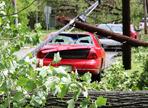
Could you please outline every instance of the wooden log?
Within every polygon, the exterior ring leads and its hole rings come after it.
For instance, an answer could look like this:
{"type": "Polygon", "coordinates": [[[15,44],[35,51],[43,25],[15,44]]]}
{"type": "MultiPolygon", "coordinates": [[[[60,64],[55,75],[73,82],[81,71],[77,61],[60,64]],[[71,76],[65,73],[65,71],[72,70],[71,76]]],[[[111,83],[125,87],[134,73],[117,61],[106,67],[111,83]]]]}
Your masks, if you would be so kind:
{"type": "MultiPolygon", "coordinates": [[[[85,23],[77,21],[75,21],[73,26],[82,30],[88,31],[93,33],[95,32],[99,34],[107,37],[108,38],[118,41],[122,43],[126,43],[134,47],[142,46],[144,47],[148,47],[148,42],[146,42],[139,40],[128,37],[128,36],[117,33],[112,32],[110,31],[95,27],[95,26],[85,23]]],[[[62,23],[65,24],[69,23],[70,19],[66,17],[58,17],[57,20],[62,23]]]]}
{"type": "MultiPolygon", "coordinates": [[[[97,97],[102,96],[105,98],[107,98],[107,105],[102,108],[148,108],[148,91],[139,91],[133,92],[127,91],[123,92],[119,91],[109,91],[107,92],[103,91],[90,91],[89,94],[92,100],[95,100],[97,97]]],[[[67,106],[67,101],[71,99],[73,95],[74,94],[70,93],[67,95],[62,99],[55,97],[53,97],[50,93],[47,100],[47,102],[46,107],[49,108],[66,108],[67,106]]],[[[78,107],[82,99],[83,101],[84,97],[81,95],[76,103],[76,107],[78,107]]]]}
{"type": "MultiPolygon", "coordinates": [[[[148,108],[148,91],[89,91],[89,95],[92,101],[96,100],[97,97],[102,96],[107,99],[107,103],[105,107],[104,105],[103,108],[148,108]]],[[[49,93],[45,107],[48,108],[66,108],[67,106],[67,101],[71,99],[72,99],[73,95],[73,93],[70,93],[66,95],[63,99],[59,98],[56,97],[49,93]]],[[[76,105],[76,108],[79,106],[81,101],[84,100],[85,96],[84,98],[83,95],[80,95],[78,100],[75,105],[76,105]]],[[[3,96],[4,95],[0,95],[0,103],[2,102],[3,96]]],[[[29,104],[29,99],[28,102],[29,104]]]]}

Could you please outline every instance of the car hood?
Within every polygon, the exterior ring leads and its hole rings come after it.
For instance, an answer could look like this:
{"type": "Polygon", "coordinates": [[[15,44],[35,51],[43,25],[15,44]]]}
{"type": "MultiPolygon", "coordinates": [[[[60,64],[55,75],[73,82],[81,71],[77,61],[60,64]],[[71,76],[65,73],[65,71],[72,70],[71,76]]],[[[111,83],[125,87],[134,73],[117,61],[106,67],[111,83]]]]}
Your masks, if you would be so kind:
{"type": "Polygon", "coordinates": [[[91,46],[77,45],[46,45],[48,46],[44,46],[40,51],[43,53],[54,52],[60,51],[69,50],[82,49],[90,49],[95,46],[91,46]]]}

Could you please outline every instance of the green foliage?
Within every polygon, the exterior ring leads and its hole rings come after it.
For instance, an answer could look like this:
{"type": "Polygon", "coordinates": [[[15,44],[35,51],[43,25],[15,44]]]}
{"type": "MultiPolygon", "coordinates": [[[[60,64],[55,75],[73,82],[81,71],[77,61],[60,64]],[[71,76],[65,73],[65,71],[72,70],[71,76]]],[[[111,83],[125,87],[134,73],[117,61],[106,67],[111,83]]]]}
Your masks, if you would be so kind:
{"type": "MultiPolygon", "coordinates": [[[[90,16],[88,20],[88,22],[95,24],[106,23],[122,23],[122,0],[103,0],[101,6],[98,7],[90,16]]],[[[139,0],[130,0],[131,16],[131,23],[135,25],[136,26],[138,26],[141,19],[143,15],[143,4],[140,3],[139,0]]]]}
{"type": "MultiPolygon", "coordinates": [[[[107,70],[105,71],[104,76],[99,84],[97,82],[91,83],[91,74],[87,73],[81,77],[75,72],[70,73],[72,74],[67,73],[67,68],[63,67],[53,67],[51,66],[39,68],[35,68],[36,60],[28,58],[24,60],[19,60],[14,56],[14,52],[18,51],[23,45],[29,44],[36,45],[39,41],[40,30],[41,28],[40,24],[36,24],[35,31],[31,33],[27,27],[27,12],[30,8],[30,11],[35,11],[32,6],[25,11],[14,16],[9,16],[9,14],[14,12],[14,7],[13,9],[11,2],[6,0],[0,3],[0,50],[1,48],[0,55],[0,95],[4,96],[0,99],[0,107],[9,107],[7,108],[14,107],[16,108],[23,107],[29,108],[34,107],[44,107],[46,103],[46,99],[49,92],[54,96],[56,96],[62,99],[66,95],[70,92],[74,94],[68,102],[68,108],[74,108],[77,101],[79,101],[78,99],[81,94],[85,97],[80,103],[80,107],[85,108],[89,107],[92,108],[96,108],[102,106],[106,104],[107,99],[102,97],[98,97],[97,100],[91,100],[89,95],[88,90],[95,88],[99,90],[147,90],[148,86],[147,84],[148,80],[148,72],[147,64],[148,66],[147,52],[148,50],[146,48],[142,48],[134,49],[133,52],[134,53],[133,58],[137,58],[132,61],[134,62],[133,66],[134,66],[133,70],[125,71],[121,63],[117,63],[107,70]],[[15,17],[19,17],[21,23],[15,28],[14,21],[15,17]],[[34,34],[34,35],[29,36],[30,34],[34,34]],[[8,16],[4,15],[8,14],[8,16]],[[141,63],[141,65],[138,64],[141,63]]],[[[70,1],[66,1],[67,5],[69,3],[73,3],[77,6],[81,7],[80,11],[87,6],[87,4],[79,5],[79,3],[83,3],[83,0],[74,0],[70,1]]],[[[33,1],[25,1],[21,0],[17,2],[19,3],[18,9],[20,10],[23,6],[28,4],[33,1]]],[[[53,60],[57,63],[61,59],[58,53],[53,60]]],[[[66,3],[62,1],[53,1],[56,5],[56,2],[61,3],[66,3]]],[[[112,20],[113,18],[111,15],[110,17],[112,20]]]]}
{"type": "Polygon", "coordinates": [[[59,63],[61,59],[60,54],[59,52],[54,54],[53,63],[55,64],[59,63]]]}
{"type": "Polygon", "coordinates": [[[97,107],[96,108],[103,106],[105,106],[107,101],[107,99],[103,97],[98,97],[96,101],[95,102],[95,103],[97,107]]]}
{"type": "MultiPolygon", "coordinates": [[[[146,52],[145,56],[146,57],[142,59],[144,59],[143,64],[143,68],[142,66],[143,70],[141,74],[140,79],[138,84],[139,84],[140,89],[147,90],[148,90],[148,55],[146,52]]],[[[143,56],[144,56],[144,55],[143,54],[143,56]]]]}
{"type": "MultiPolygon", "coordinates": [[[[62,99],[68,92],[72,92],[75,94],[72,98],[68,103],[68,107],[74,107],[74,104],[78,99],[81,93],[87,98],[89,97],[87,87],[91,80],[86,81],[88,77],[90,79],[90,74],[88,74],[84,75],[82,79],[85,81],[81,82],[77,81],[78,77],[78,74],[73,74],[71,75],[64,70],[67,68],[61,67],[55,68],[51,66],[47,67],[38,68],[36,69],[34,65],[36,64],[33,59],[26,58],[25,60],[17,60],[15,56],[13,54],[14,52],[19,50],[20,48],[26,44],[31,43],[34,45],[38,42],[39,35],[41,27],[38,23],[36,26],[35,30],[36,34],[32,36],[31,37],[29,32],[28,34],[28,29],[21,24],[20,23],[18,28],[13,24],[13,20],[11,18],[2,16],[1,15],[0,19],[4,21],[1,21],[2,28],[0,34],[1,32],[1,39],[5,39],[5,41],[0,41],[1,46],[0,59],[0,95],[4,96],[0,101],[0,107],[17,107],[15,108],[22,107],[44,107],[46,102],[46,96],[47,98],[49,92],[58,97],[62,99]]],[[[60,59],[59,55],[58,53],[55,57],[54,62],[56,62],[57,63],[60,59]]],[[[5,8],[1,8],[0,12],[4,11],[3,13],[5,14],[4,12],[5,8]]],[[[90,104],[89,102],[87,105],[90,104]]]]}
{"type": "Polygon", "coordinates": [[[144,13],[143,8],[143,4],[142,4],[137,0],[131,0],[131,21],[134,25],[138,27],[139,26],[139,22],[140,22],[143,16],[143,11],[144,13]],[[138,7],[138,8],[137,9],[137,7],[138,7]]]}
{"type": "MultiPolygon", "coordinates": [[[[91,99],[89,98],[88,93],[87,87],[90,82],[89,83],[87,82],[82,81],[82,82],[77,81],[78,77],[78,74],[70,74],[65,71],[64,68],[60,67],[55,68],[51,66],[47,67],[37,68],[39,69],[33,68],[30,64],[31,61],[26,60],[28,61],[21,61],[18,63],[16,68],[15,68],[11,74],[8,72],[7,74],[2,72],[1,71],[0,77],[2,77],[2,79],[0,93],[1,94],[9,93],[9,97],[7,96],[6,98],[2,99],[2,105],[7,102],[8,104],[8,100],[7,99],[8,97],[13,105],[13,106],[17,106],[22,107],[26,106],[29,100],[30,100],[30,106],[39,107],[39,106],[42,107],[45,105],[46,101],[46,97],[47,97],[49,92],[58,97],[62,99],[68,92],[73,92],[74,94],[73,98],[72,99],[68,101],[68,107],[70,108],[74,108],[75,104],[75,103],[80,95],[81,91],[83,95],[83,96],[89,99],[89,103],[85,104],[88,106],[91,102],[91,99]],[[6,74],[5,76],[3,75],[6,74]],[[14,90],[14,94],[13,92],[14,90]]],[[[87,74],[83,77],[91,79],[89,74],[87,74]]]]}
{"type": "Polygon", "coordinates": [[[148,82],[147,66],[148,66],[147,62],[148,56],[148,49],[146,48],[141,47],[137,48],[133,48],[132,59],[132,69],[130,70],[124,70],[123,65],[122,67],[121,59],[106,70],[105,71],[100,82],[99,81],[99,85],[96,85],[96,83],[94,83],[93,87],[100,90],[114,90],[121,91],[128,90],[132,91],[139,90],[147,90],[148,85],[147,81],[148,82]]]}

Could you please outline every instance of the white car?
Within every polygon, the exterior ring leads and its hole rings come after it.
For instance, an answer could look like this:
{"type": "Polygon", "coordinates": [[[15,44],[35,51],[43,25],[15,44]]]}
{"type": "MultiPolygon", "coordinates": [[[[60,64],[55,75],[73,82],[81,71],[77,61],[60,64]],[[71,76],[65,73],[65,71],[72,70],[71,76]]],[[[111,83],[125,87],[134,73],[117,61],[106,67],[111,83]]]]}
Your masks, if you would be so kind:
{"type": "MultiPolygon", "coordinates": [[[[100,41],[103,47],[103,48],[108,49],[121,49],[122,43],[119,42],[108,38],[101,35],[100,37],[100,41]]],[[[96,27],[100,28],[114,32],[122,34],[122,28],[121,24],[100,24],[96,27]]]]}
{"type": "MultiPolygon", "coordinates": [[[[111,39],[110,40],[108,35],[108,38],[104,36],[100,35],[100,41],[102,45],[105,49],[121,49],[122,43],[119,42],[111,39]]],[[[99,28],[100,28],[111,31],[117,33],[123,34],[123,30],[122,26],[123,28],[122,24],[100,24],[96,26],[99,28]]],[[[137,35],[138,35],[134,28],[134,27],[131,23],[130,28],[130,32],[131,30],[130,35],[130,37],[136,39],[137,39],[137,35]]]]}

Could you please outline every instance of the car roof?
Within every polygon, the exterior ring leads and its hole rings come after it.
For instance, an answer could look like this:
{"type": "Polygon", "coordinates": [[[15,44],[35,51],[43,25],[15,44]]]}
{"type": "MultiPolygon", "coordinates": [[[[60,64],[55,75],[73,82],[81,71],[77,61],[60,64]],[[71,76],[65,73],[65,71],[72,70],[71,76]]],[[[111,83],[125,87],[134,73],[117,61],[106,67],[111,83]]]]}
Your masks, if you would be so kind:
{"type": "Polygon", "coordinates": [[[109,26],[116,25],[114,26],[118,25],[116,26],[122,26],[122,24],[115,24],[111,23],[108,23],[104,24],[98,24],[98,26],[101,25],[111,25],[109,26]]]}
{"type": "MultiPolygon", "coordinates": [[[[102,26],[111,27],[123,27],[123,25],[121,23],[117,24],[108,23],[106,24],[98,24],[97,28],[98,27],[102,26]]],[[[134,26],[135,25],[131,24],[130,25],[131,30],[134,30],[134,26]]]]}
{"type": "Polygon", "coordinates": [[[104,25],[109,26],[122,26],[122,24],[116,24],[108,23],[106,24],[98,24],[98,26],[106,26],[104,25]]]}
{"type": "MultiPolygon", "coordinates": [[[[105,24],[98,24],[98,26],[102,25],[113,26],[122,26],[120,27],[124,26],[120,23],[116,24],[111,23],[107,23],[105,24]]],[[[133,26],[133,24],[130,24],[130,26],[133,26]]]]}

